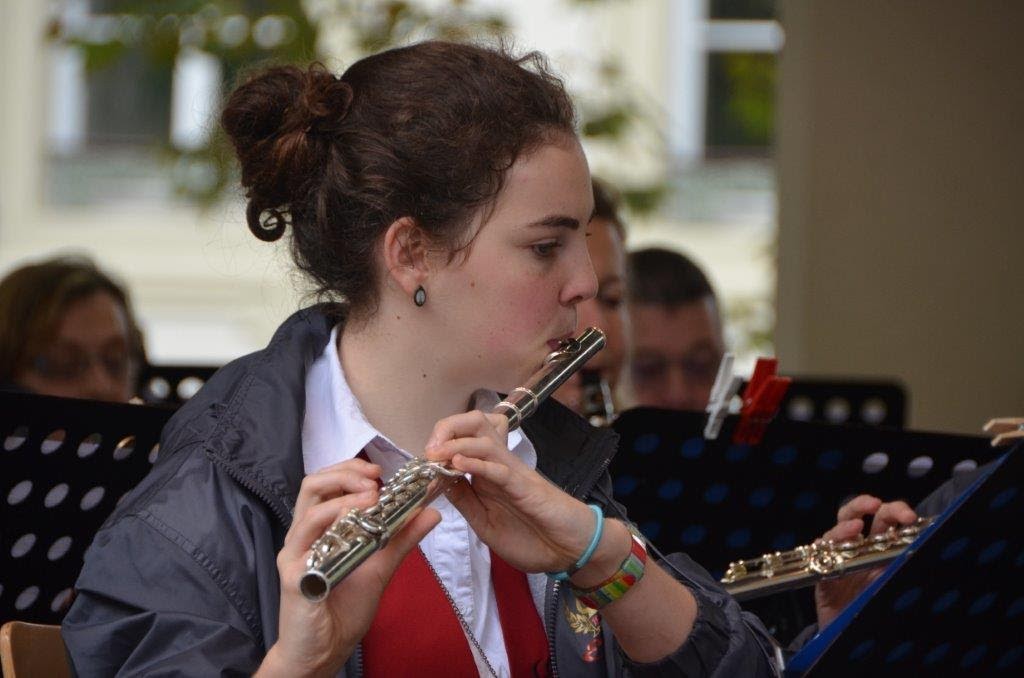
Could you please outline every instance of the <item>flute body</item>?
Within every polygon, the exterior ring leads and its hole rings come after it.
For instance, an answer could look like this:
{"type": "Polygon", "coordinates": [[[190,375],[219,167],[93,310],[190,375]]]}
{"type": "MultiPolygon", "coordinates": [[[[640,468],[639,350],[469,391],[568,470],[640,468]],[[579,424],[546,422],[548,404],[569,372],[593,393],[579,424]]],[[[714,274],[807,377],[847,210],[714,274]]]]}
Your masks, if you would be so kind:
{"type": "MultiPolygon", "coordinates": [[[[385,547],[391,535],[399,531],[416,511],[429,503],[464,474],[442,463],[417,458],[411,460],[391,477],[381,490],[378,503],[367,509],[354,509],[334,523],[312,546],[305,573],[300,581],[300,590],[308,600],[319,601],[326,598],[332,588],[375,552],[385,547]]],[[[505,415],[508,419],[508,430],[512,431],[537,409],[541,403],[598,351],[605,345],[604,333],[595,328],[588,328],[577,337],[563,341],[558,349],[547,356],[541,368],[522,386],[515,389],[493,409],[492,413],[505,415]]]]}
{"type": "Polygon", "coordinates": [[[739,601],[754,599],[774,593],[813,585],[822,580],[837,578],[862,570],[885,565],[901,555],[934,520],[934,518],[920,518],[914,523],[906,526],[892,527],[879,534],[840,542],[821,540],[791,550],[764,554],[757,558],[730,563],[721,581],[726,591],[739,601]]]}

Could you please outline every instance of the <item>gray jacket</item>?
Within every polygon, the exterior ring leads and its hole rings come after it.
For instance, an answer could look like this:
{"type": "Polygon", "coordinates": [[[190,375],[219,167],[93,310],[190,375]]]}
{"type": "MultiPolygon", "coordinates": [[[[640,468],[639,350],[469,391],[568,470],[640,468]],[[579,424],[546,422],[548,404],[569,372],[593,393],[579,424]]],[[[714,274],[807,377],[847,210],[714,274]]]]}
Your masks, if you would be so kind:
{"type": "MultiPolygon", "coordinates": [[[[239,675],[253,672],[278,636],[279,582],[275,559],[290,524],[295,501],[303,475],[301,443],[306,371],[327,345],[332,325],[342,317],[335,307],[319,306],[296,313],[280,328],[267,348],[226,365],[173,417],[162,434],[160,457],[149,476],[125,498],[94,538],[77,584],[78,596],[64,621],[63,635],[74,670],[81,675],[239,675]]],[[[567,589],[551,583],[546,594],[544,621],[557,676],[678,675],[751,676],[772,675],[773,641],[756,618],[744,613],[702,568],[683,555],[669,557],[678,577],[692,589],[701,611],[692,634],[675,653],[655,665],[630,663],[605,627],[598,651],[593,653],[594,627],[579,611],[567,589]],[[583,660],[590,644],[592,662],[583,660]]],[[[606,470],[618,443],[614,433],[593,428],[557,403],[548,402],[523,427],[538,451],[538,470],[573,496],[604,504],[610,516],[625,512],[611,500],[611,483],[606,470]]],[[[345,676],[362,675],[359,651],[345,664],[345,676]]]]}

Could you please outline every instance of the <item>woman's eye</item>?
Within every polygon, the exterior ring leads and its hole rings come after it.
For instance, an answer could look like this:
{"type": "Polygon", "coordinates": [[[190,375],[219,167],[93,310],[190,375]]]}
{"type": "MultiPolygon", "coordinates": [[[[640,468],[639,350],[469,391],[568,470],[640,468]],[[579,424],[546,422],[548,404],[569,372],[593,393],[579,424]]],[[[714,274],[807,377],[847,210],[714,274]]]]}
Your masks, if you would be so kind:
{"type": "Polygon", "coordinates": [[[603,295],[599,294],[598,299],[599,303],[612,310],[617,310],[622,305],[623,301],[622,296],[612,295],[603,295]]]}
{"type": "Polygon", "coordinates": [[[537,243],[532,245],[531,247],[534,253],[538,256],[544,258],[550,257],[554,255],[557,248],[560,247],[561,243],[557,241],[549,241],[547,242],[537,243]]]}

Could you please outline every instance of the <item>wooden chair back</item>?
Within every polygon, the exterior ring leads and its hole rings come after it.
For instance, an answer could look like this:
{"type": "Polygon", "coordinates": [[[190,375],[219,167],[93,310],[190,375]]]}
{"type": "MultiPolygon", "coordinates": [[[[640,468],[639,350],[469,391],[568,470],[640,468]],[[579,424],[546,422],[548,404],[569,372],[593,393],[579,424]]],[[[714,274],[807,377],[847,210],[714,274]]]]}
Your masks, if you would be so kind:
{"type": "Polygon", "coordinates": [[[71,676],[62,639],[60,626],[11,621],[0,627],[0,662],[5,678],[44,676],[55,678],[62,678],[71,676]]]}

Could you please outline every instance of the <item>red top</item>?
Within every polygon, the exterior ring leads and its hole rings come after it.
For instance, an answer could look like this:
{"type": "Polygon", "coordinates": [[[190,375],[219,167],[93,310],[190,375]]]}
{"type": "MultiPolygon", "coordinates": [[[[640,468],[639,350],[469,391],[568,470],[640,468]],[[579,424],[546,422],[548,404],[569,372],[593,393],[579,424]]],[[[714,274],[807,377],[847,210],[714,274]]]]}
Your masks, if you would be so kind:
{"type": "MultiPolygon", "coordinates": [[[[362,641],[364,673],[370,677],[407,675],[414,671],[417,676],[474,676],[478,673],[468,640],[445,594],[430,568],[421,550],[416,548],[406,557],[382,595],[379,608],[369,631],[362,641]]],[[[491,574],[512,678],[531,678],[535,676],[550,676],[548,643],[541,619],[534,604],[526,575],[507,564],[491,551],[491,574]]]]}

